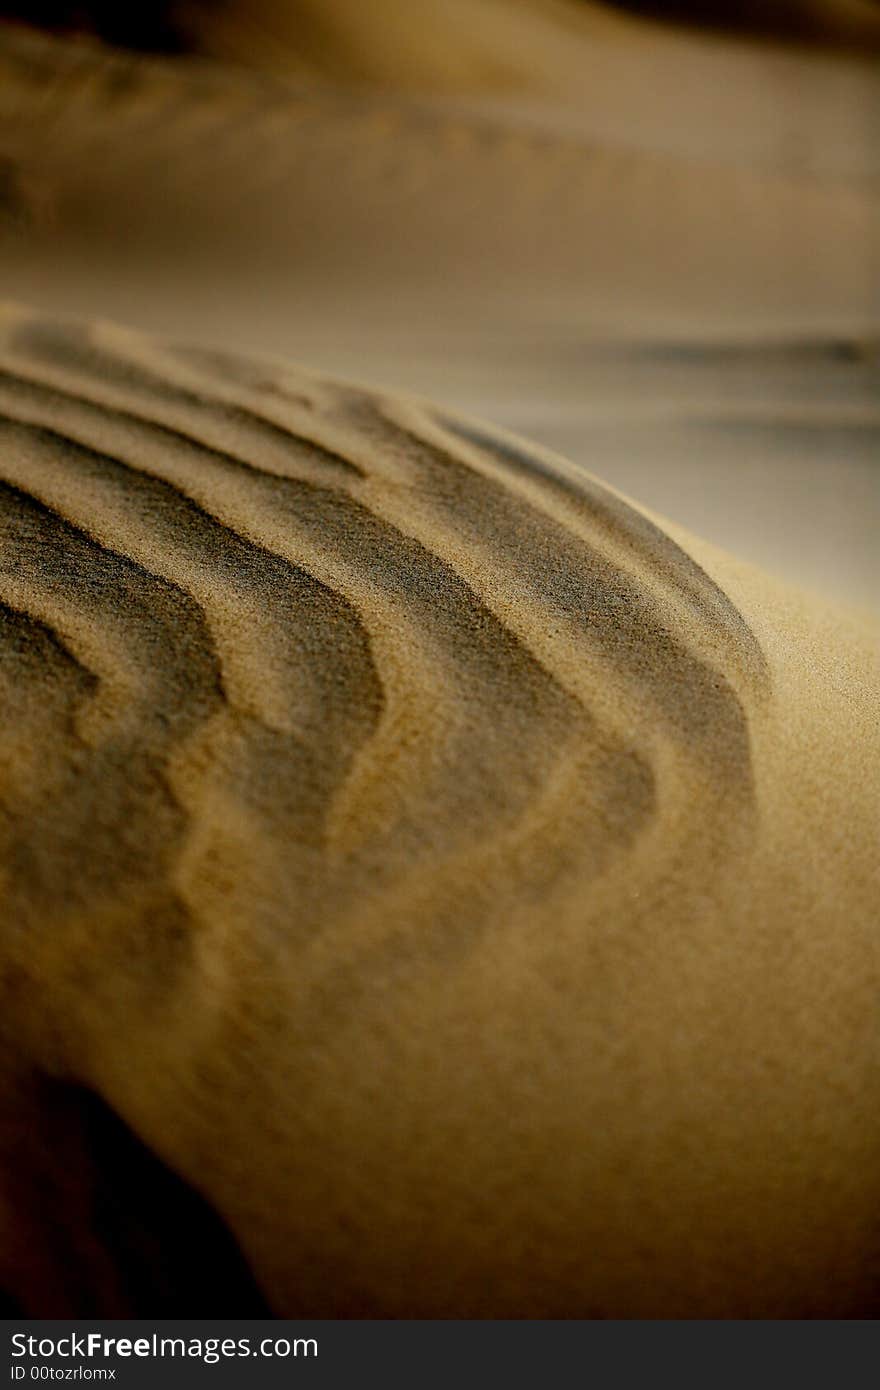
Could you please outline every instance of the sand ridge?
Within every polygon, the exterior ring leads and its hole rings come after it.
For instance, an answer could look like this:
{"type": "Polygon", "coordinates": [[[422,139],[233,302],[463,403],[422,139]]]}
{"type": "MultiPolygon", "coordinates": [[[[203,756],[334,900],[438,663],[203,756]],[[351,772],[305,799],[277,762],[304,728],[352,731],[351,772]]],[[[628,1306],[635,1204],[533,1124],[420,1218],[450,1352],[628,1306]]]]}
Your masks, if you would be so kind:
{"type": "Polygon", "coordinates": [[[485,417],[554,449],[719,545],[819,593],[876,610],[876,359],[877,257],[875,72],[852,58],[721,42],[606,14],[594,25],[590,7],[522,5],[517,24],[527,26],[537,87],[449,92],[406,85],[406,65],[371,83],[354,84],[349,73],[246,71],[205,59],[152,60],[8,29],[2,31],[0,291],[53,312],[101,315],[185,340],[293,357],[334,375],[432,399],[444,408],[485,417]]]}
{"type": "MultiPolygon", "coordinates": [[[[0,356],[2,563],[4,1085],[22,1097],[3,1122],[8,1287],[27,1309],[81,1314],[184,1305],[168,1256],[156,1254],[120,1202],[122,1235],[77,1209],[75,1249],[58,1249],[58,1213],[131,1171],[130,1138],[107,1138],[103,1106],[189,1187],[237,1240],[251,1276],[208,1226],[230,1302],[261,1296],[274,1313],[330,1316],[862,1316],[877,1309],[877,863],[872,848],[879,809],[876,641],[843,615],[813,605],[674,529],[554,456],[405,397],[378,396],[277,361],[155,343],[113,327],[8,312],[0,356]],[[41,1142],[48,1123],[81,1181],[67,1182],[41,1142]],[[22,1146],[37,1153],[35,1187],[22,1180],[22,1146]],[[8,1116],[37,1115],[24,1137],[8,1116]]],[[[206,1229],[193,1194],[177,1239],[206,1229]]],[[[168,1177],[143,1179],[160,1210],[168,1177]]]]}
{"type": "MultiPolygon", "coordinates": [[[[15,1313],[77,1316],[865,1317],[878,1313],[878,881],[880,654],[877,625],[831,603],[834,593],[877,607],[877,73],[863,57],[673,28],[574,0],[472,0],[315,4],[225,3],[192,13],[197,58],[147,59],[86,42],[0,28],[0,290],[35,306],[4,310],[0,327],[0,1286],[15,1313]],[[727,554],[750,555],[827,595],[813,598],[727,554]]],[[[871,36],[865,6],[809,0],[799,32],[871,36]]]]}

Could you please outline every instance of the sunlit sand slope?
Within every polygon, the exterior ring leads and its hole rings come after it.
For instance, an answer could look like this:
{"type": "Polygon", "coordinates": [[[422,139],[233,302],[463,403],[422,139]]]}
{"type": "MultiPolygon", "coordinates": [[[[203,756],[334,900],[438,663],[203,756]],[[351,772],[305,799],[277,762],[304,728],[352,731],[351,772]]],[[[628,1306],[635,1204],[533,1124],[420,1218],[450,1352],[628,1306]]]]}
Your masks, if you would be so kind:
{"type": "MultiPolygon", "coordinates": [[[[0,384],[0,752],[4,1090],[2,1188],[6,1287],[29,1312],[156,1311],[143,1239],[123,1238],[143,1205],[116,1201],[113,1244],[83,1193],[128,1190],[138,1141],[214,1223],[203,1274],[234,1268],[278,1314],[397,1316],[856,1316],[878,1311],[880,1145],[877,900],[878,728],[876,647],[856,626],[676,531],[557,457],[410,399],[375,396],[276,361],[154,344],[121,329],[47,320],[16,309],[5,317],[0,384]],[[85,1104],[129,1136],[108,1154],[81,1119],[85,1104]],[[68,1109],[44,1100],[48,1086],[68,1088],[68,1109]]],[[[182,1221],[160,1250],[171,1307],[186,1307],[201,1279],[195,1226],[182,1221]]]]}

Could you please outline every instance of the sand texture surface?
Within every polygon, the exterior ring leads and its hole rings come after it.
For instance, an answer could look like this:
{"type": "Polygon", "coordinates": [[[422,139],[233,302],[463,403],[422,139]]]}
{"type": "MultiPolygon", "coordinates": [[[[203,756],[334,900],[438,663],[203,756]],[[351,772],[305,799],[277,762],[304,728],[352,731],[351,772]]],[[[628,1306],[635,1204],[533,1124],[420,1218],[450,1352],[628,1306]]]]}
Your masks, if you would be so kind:
{"type": "MultiPolygon", "coordinates": [[[[381,398],[272,361],[153,344],[130,332],[8,312],[2,350],[2,847],[7,1084],[56,1127],[47,1152],[44,1121],[5,1136],[4,1161],[14,1177],[5,1281],[19,1299],[43,1312],[131,1311],[180,1306],[188,1265],[168,1258],[205,1220],[190,1197],[155,1269],[128,1228],[131,1173],[89,1109],[100,1101],[222,1218],[273,1312],[381,1316],[859,1316],[876,1309],[880,1151],[876,837],[877,655],[857,626],[684,537],[553,455],[407,399],[381,398]],[[86,1190],[101,1218],[111,1190],[122,1232],[80,1210],[86,1190]]],[[[244,1276],[228,1251],[219,1306],[242,1305],[244,1276]]],[[[155,1174],[134,1206],[168,1206],[155,1174]]]]}
{"type": "Polygon", "coordinates": [[[194,51],[146,58],[87,39],[0,25],[0,388],[0,1302],[33,1316],[759,1317],[880,1317],[880,553],[880,184],[877,7],[864,0],[781,0],[765,7],[681,4],[681,28],[588,0],[287,0],[178,6],[194,51]]]}
{"type": "MultiPolygon", "coordinates": [[[[0,232],[0,294],[44,309],[105,317],[185,340],[289,356],[334,375],[425,396],[448,408],[482,416],[549,446],[725,548],[822,595],[878,612],[876,456],[880,449],[876,342],[880,317],[880,215],[876,193],[880,144],[880,85],[875,66],[842,56],[730,43],[573,5],[514,5],[513,40],[499,22],[497,48],[513,42],[524,69],[499,89],[476,63],[467,85],[439,91],[402,56],[392,17],[372,35],[388,56],[385,84],[354,82],[340,52],[333,79],[307,66],[292,75],[185,60],[143,59],[20,31],[0,31],[0,141],[6,213],[0,232]]],[[[459,24],[431,52],[463,61],[489,22],[459,24]]]]}

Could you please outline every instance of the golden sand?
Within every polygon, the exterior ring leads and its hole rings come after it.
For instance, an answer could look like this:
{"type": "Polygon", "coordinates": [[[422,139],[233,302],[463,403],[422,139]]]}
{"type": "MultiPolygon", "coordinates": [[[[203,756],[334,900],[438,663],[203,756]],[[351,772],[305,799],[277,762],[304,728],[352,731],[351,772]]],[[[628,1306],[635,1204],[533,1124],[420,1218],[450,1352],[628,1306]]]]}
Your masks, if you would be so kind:
{"type": "Polygon", "coordinates": [[[200,49],[254,66],[143,60],[9,30],[2,41],[3,288],[37,307],[7,309],[0,334],[0,1058],[0,1289],[32,1316],[695,1317],[876,1317],[879,1308],[880,656],[876,625],[829,601],[829,593],[875,609],[877,258],[876,77],[851,56],[766,49],[653,26],[589,5],[471,1],[462,39],[439,61],[437,6],[416,35],[403,5],[383,4],[387,28],[361,29],[356,6],[337,1],[334,31],[296,49],[214,27],[200,49]],[[771,567],[827,592],[811,597],[683,530],[704,492],[707,535],[766,551],[771,567]],[[644,484],[652,511],[594,475],[644,484]]]}
{"type": "MultiPolygon", "coordinates": [[[[852,1316],[874,1307],[879,1123],[877,1117],[877,656],[859,628],[690,540],[554,457],[411,401],[377,397],[277,363],[151,345],[133,334],[8,314],[2,361],[4,961],[16,989],[4,1012],[16,1084],[58,1077],[96,1093],[224,1218],[275,1313],[387,1316],[852,1316]]],[[[48,1265],[66,1258],[35,1193],[10,1215],[48,1265]]],[[[93,1309],[120,1299],[96,1239],[77,1252],[93,1309]]]]}

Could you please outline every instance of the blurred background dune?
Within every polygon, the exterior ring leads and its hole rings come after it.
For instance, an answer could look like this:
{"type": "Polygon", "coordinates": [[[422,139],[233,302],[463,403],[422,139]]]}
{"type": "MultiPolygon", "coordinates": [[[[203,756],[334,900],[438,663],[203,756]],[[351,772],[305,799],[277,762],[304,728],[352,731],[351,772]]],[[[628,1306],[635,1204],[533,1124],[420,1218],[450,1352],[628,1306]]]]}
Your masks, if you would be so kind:
{"type": "Polygon", "coordinates": [[[163,334],[297,358],[306,364],[392,390],[412,391],[515,430],[560,451],[650,507],[769,570],[866,610],[880,607],[876,533],[880,519],[880,205],[880,79],[876,63],[880,10],[873,0],[669,0],[612,5],[580,0],[195,0],[175,5],[19,3],[5,4],[0,59],[0,207],[3,211],[0,293],[44,308],[111,317],[163,334]]]}
{"type": "MultiPolygon", "coordinates": [[[[380,0],[366,7],[355,0],[207,0],[134,0],[123,7],[111,0],[4,0],[0,15],[59,32],[92,33],[110,43],[153,52],[216,52],[225,50],[230,34],[237,34],[239,42],[231,55],[238,61],[252,61],[256,53],[273,62],[299,56],[320,63],[338,63],[345,52],[382,48],[375,32],[390,23],[421,48],[426,46],[422,25],[425,6],[400,0],[380,0]]],[[[627,11],[663,22],[744,34],[785,43],[817,44],[858,50],[877,46],[880,36],[880,17],[877,0],[579,0],[583,8],[598,12],[627,11]]],[[[485,13],[506,9],[502,23],[522,0],[489,0],[485,13]]],[[[454,2],[431,7],[440,19],[444,8],[456,18],[454,2]]]]}

